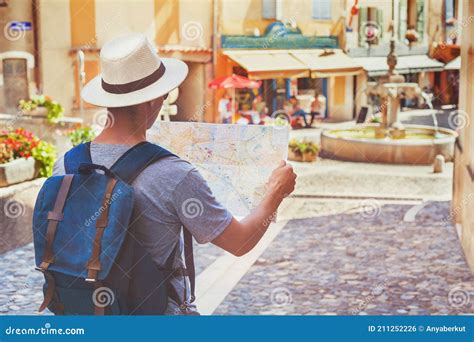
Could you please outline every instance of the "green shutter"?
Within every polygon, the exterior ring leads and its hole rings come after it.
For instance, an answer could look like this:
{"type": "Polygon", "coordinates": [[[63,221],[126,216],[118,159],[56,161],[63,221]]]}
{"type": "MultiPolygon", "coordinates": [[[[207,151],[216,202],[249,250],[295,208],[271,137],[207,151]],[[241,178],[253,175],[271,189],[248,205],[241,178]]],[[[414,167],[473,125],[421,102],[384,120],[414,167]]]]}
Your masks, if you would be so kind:
{"type": "Polygon", "coordinates": [[[419,35],[419,42],[423,41],[424,33],[424,25],[425,21],[424,8],[424,0],[418,0],[416,1],[417,13],[417,26],[416,28],[419,35]]]}
{"type": "Polygon", "coordinates": [[[407,28],[407,17],[408,7],[407,0],[400,0],[399,3],[399,18],[398,22],[399,24],[398,31],[399,39],[404,41],[407,28]]]}
{"type": "Polygon", "coordinates": [[[383,14],[383,10],[379,8],[377,10],[377,23],[379,27],[379,45],[381,42],[383,37],[384,29],[383,14]]]}
{"type": "Polygon", "coordinates": [[[362,7],[359,9],[359,13],[358,17],[359,21],[358,25],[359,29],[358,32],[359,42],[359,46],[365,46],[366,41],[365,40],[365,36],[363,31],[363,27],[364,27],[367,21],[368,12],[367,7],[362,7]]]}

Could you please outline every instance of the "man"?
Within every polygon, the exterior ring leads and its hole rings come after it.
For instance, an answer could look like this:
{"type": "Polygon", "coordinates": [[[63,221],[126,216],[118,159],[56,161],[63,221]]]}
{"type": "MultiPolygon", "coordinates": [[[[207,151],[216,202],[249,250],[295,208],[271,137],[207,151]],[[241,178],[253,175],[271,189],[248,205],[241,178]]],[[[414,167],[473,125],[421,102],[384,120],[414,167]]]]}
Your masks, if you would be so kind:
{"type": "Polygon", "coordinates": [[[290,102],[293,106],[293,110],[291,116],[294,117],[301,117],[303,120],[306,128],[311,128],[315,118],[319,116],[319,107],[320,106],[316,107],[316,101],[318,101],[319,106],[319,102],[316,97],[316,100],[312,102],[311,107],[311,120],[312,121],[308,122],[306,117],[307,113],[306,112],[301,106],[298,99],[294,96],[290,96],[290,102]]]}
{"type": "MultiPolygon", "coordinates": [[[[152,256],[157,265],[162,265],[170,254],[180,237],[181,226],[185,226],[199,243],[210,242],[237,256],[242,256],[251,250],[266,232],[270,221],[282,200],[294,190],[296,177],[291,166],[282,161],[272,174],[267,183],[267,192],[261,204],[243,220],[236,220],[227,209],[217,202],[206,182],[191,164],[176,157],[166,157],[150,165],[134,180],[135,204],[132,220],[136,236],[152,256]],[[202,207],[202,215],[189,215],[193,203],[202,207]]],[[[93,141],[90,148],[92,162],[109,167],[130,147],[146,140],[146,130],[153,126],[167,93],[179,86],[186,77],[188,69],[185,63],[174,59],[160,58],[145,36],[141,34],[132,34],[114,39],[103,46],[100,56],[102,73],[87,84],[81,94],[85,101],[108,109],[108,121],[103,130],[93,141]]],[[[184,276],[173,278],[171,284],[182,297],[183,301],[189,302],[190,291],[189,282],[184,276]]],[[[166,315],[184,314],[197,310],[192,304],[184,309],[169,297],[166,315]]],[[[54,166],[54,175],[65,174],[64,161],[61,157],[54,166]]],[[[182,256],[183,244],[181,240],[180,252],[174,262],[176,267],[185,267],[182,256]]]]}

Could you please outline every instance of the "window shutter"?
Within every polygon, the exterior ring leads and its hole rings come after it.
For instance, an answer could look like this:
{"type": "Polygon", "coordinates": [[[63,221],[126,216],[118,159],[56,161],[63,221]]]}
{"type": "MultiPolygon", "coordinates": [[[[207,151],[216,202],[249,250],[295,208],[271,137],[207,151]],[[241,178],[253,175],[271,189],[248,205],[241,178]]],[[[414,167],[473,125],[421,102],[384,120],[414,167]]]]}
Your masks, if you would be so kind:
{"type": "Polygon", "coordinates": [[[379,44],[380,44],[383,37],[384,29],[383,13],[383,9],[378,8],[377,11],[377,23],[379,27],[379,44]]]}
{"type": "Polygon", "coordinates": [[[425,25],[424,5],[424,0],[417,0],[416,5],[417,9],[417,22],[416,29],[419,35],[419,41],[423,41],[425,25]]]}
{"type": "Polygon", "coordinates": [[[322,20],[331,19],[331,1],[329,0],[313,0],[312,3],[312,15],[313,19],[318,19],[322,20]]]}
{"type": "Polygon", "coordinates": [[[408,10],[408,5],[407,0],[400,0],[399,5],[399,18],[398,22],[399,24],[398,31],[398,35],[400,40],[404,40],[407,28],[407,24],[408,18],[407,14],[408,10]]]}
{"type": "Polygon", "coordinates": [[[368,13],[367,7],[361,7],[359,10],[358,18],[359,22],[358,24],[359,28],[358,30],[359,42],[359,46],[365,46],[366,41],[365,36],[363,29],[366,26],[368,13]]]}

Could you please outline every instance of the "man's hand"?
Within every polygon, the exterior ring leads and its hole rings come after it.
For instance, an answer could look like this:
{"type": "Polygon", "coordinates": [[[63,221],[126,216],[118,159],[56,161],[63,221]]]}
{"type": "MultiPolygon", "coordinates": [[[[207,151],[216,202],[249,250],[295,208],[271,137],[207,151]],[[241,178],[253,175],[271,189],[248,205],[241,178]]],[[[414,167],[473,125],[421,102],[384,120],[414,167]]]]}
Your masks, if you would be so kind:
{"type": "Polygon", "coordinates": [[[281,200],[291,194],[294,190],[296,182],[297,175],[295,174],[291,165],[282,160],[279,165],[272,173],[267,183],[267,191],[268,195],[273,196],[277,196],[277,198],[281,200]]]}
{"type": "Polygon", "coordinates": [[[256,208],[246,217],[243,220],[239,221],[234,218],[222,234],[212,241],[216,245],[237,256],[241,256],[249,252],[259,241],[264,234],[275,215],[279,205],[285,197],[292,193],[295,187],[296,174],[293,171],[292,166],[284,161],[281,161],[279,166],[273,171],[266,185],[267,192],[260,205],[256,208]]]}

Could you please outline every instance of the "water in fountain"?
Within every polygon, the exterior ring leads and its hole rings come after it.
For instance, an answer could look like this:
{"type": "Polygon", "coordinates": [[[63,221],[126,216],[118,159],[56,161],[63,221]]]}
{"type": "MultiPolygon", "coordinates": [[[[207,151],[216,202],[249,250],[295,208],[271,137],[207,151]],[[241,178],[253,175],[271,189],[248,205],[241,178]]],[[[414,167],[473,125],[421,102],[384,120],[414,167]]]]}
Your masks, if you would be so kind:
{"type": "Polygon", "coordinates": [[[435,128],[435,131],[434,138],[440,138],[441,136],[440,132],[439,134],[437,115],[436,117],[436,111],[435,111],[432,103],[433,95],[432,93],[427,93],[423,91],[422,90],[421,95],[425,101],[429,108],[431,112],[431,115],[433,119],[433,123],[435,128]]]}

